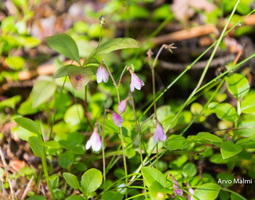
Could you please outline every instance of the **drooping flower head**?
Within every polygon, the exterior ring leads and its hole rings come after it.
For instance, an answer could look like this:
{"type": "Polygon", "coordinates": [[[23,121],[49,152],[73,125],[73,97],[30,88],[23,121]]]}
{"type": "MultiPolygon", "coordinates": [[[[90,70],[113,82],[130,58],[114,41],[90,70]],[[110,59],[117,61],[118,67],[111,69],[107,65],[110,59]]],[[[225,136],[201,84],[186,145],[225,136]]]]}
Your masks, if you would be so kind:
{"type": "Polygon", "coordinates": [[[163,142],[164,141],[168,138],[167,137],[159,121],[156,119],[156,124],[157,124],[154,135],[153,140],[154,138],[154,140],[155,145],[158,141],[158,140],[163,142]]]}
{"type": "Polygon", "coordinates": [[[134,90],[135,87],[137,90],[140,90],[142,86],[143,86],[145,85],[143,81],[132,71],[130,67],[128,67],[128,69],[131,75],[130,91],[133,92],[134,90]]]}
{"type": "Polygon", "coordinates": [[[189,194],[190,193],[188,196],[188,200],[194,200],[193,196],[194,194],[194,190],[190,187],[189,183],[187,183],[188,189],[189,194]]]}
{"type": "Polygon", "coordinates": [[[87,150],[91,147],[93,151],[97,152],[98,151],[103,147],[103,146],[100,136],[98,132],[98,125],[95,126],[97,127],[95,127],[93,132],[89,140],[87,141],[86,146],[86,150],[87,150]]]}
{"type": "Polygon", "coordinates": [[[102,63],[101,63],[98,68],[97,71],[96,75],[95,75],[97,79],[97,83],[101,83],[103,80],[105,83],[108,82],[109,75],[102,63]]]}
{"type": "Polygon", "coordinates": [[[128,101],[130,97],[129,97],[125,99],[120,102],[117,108],[118,112],[121,114],[123,114],[125,112],[127,105],[127,101],[128,101]]]}
{"type": "Polygon", "coordinates": [[[111,112],[112,118],[113,121],[116,126],[121,127],[124,120],[123,119],[120,115],[113,111],[109,110],[111,112]]]}
{"type": "Polygon", "coordinates": [[[171,174],[169,175],[171,176],[173,183],[173,187],[174,191],[173,189],[175,195],[182,196],[183,194],[183,190],[181,188],[180,184],[176,181],[175,177],[171,174]]]}

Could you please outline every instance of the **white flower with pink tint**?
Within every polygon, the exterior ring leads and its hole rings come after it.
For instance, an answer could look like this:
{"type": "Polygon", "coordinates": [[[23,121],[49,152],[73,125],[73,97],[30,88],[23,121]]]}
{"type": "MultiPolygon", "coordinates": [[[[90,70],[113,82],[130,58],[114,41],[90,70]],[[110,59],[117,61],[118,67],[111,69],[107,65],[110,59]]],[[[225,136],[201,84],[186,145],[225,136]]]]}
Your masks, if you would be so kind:
{"type": "Polygon", "coordinates": [[[115,125],[119,127],[121,127],[124,120],[123,119],[120,115],[113,111],[110,111],[112,116],[112,119],[115,125]]]}
{"type": "Polygon", "coordinates": [[[97,83],[101,83],[102,81],[106,83],[107,82],[108,82],[109,75],[108,73],[102,64],[100,64],[97,70],[97,71],[96,75],[95,75],[97,79],[97,83]]]}
{"type": "Polygon", "coordinates": [[[89,150],[87,149],[92,148],[92,150],[96,152],[100,150],[103,146],[100,136],[98,132],[98,129],[97,124],[89,140],[87,141],[86,146],[86,150],[89,150]]]}
{"type": "Polygon", "coordinates": [[[171,176],[173,183],[173,187],[174,191],[173,189],[175,195],[182,196],[183,194],[183,190],[182,190],[180,185],[172,174],[169,175],[171,176]]]}
{"type": "Polygon", "coordinates": [[[134,90],[135,87],[137,90],[140,90],[142,86],[143,86],[145,85],[143,81],[129,68],[128,69],[131,75],[130,91],[133,92],[134,90]]]}
{"type": "Polygon", "coordinates": [[[127,106],[127,102],[129,99],[130,98],[125,98],[127,99],[122,100],[119,104],[117,108],[118,112],[121,114],[123,114],[125,111],[127,106]]]}
{"type": "Polygon", "coordinates": [[[156,119],[156,123],[157,125],[155,130],[154,137],[153,137],[155,145],[158,141],[164,142],[162,141],[164,141],[168,138],[167,137],[159,121],[156,119]]]}

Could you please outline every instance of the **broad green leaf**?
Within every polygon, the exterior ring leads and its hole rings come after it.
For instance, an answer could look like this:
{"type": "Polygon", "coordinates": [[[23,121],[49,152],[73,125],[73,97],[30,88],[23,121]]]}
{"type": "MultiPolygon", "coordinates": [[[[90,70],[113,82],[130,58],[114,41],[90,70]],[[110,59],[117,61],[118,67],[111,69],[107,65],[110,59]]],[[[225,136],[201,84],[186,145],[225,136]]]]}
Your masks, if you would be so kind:
{"type": "Polygon", "coordinates": [[[46,40],[49,46],[56,51],[73,60],[80,64],[80,60],[78,48],[76,43],[75,42],[69,35],[65,34],[57,34],[50,37],[47,37],[46,40]]]}
{"type": "Polygon", "coordinates": [[[217,164],[224,164],[228,162],[228,160],[227,159],[223,159],[222,154],[218,153],[216,154],[214,154],[214,155],[210,157],[210,162],[217,164]]]}
{"type": "Polygon", "coordinates": [[[212,200],[216,199],[220,191],[220,186],[214,183],[208,183],[204,184],[200,186],[199,185],[195,191],[194,196],[198,198],[199,199],[204,200],[204,199],[208,200],[212,200]]]}
{"type": "Polygon", "coordinates": [[[41,144],[48,147],[59,148],[60,147],[59,143],[53,140],[49,140],[51,141],[46,141],[41,144]]]}
{"type": "Polygon", "coordinates": [[[80,196],[76,195],[73,195],[68,197],[64,200],[84,200],[84,198],[80,196]]]}
{"type": "Polygon", "coordinates": [[[25,200],[48,200],[44,197],[39,195],[35,195],[35,196],[30,197],[25,200]]]}
{"type": "Polygon", "coordinates": [[[240,74],[234,73],[236,74],[229,75],[231,76],[226,77],[226,81],[228,85],[228,88],[229,92],[235,96],[235,98],[239,99],[241,98],[249,91],[250,87],[249,83],[246,77],[240,74]]]}
{"type": "Polygon", "coordinates": [[[251,94],[253,95],[250,95],[246,97],[245,98],[242,102],[241,105],[241,109],[243,113],[255,113],[255,94],[251,94]]]}
{"type": "Polygon", "coordinates": [[[76,176],[70,173],[64,172],[63,175],[64,178],[68,184],[69,185],[73,188],[75,189],[79,189],[80,185],[79,186],[79,182],[76,176]]]}
{"type": "Polygon", "coordinates": [[[38,137],[37,137],[31,136],[33,137],[29,137],[28,142],[34,154],[39,157],[42,157],[43,152],[42,150],[42,146],[40,141],[38,137]]]}
{"type": "Polygon", "coordinates": [[[209,104],[209,108],[214,112],[215,112],[217,116],[219,119],[228,121],[235,122],[237,120],[238,116],[235,108],[231,105],[227,103],[217,103],[213,102],[209,104]]]}
{"type": "Polygon", "coordinates": [[[10,57],[7,57],[5,60],[6,63],[10,68],[14,70],[18,70],[22,69],[23,65],[24,67],[24,62],[25,62],[23,58],[19,56],[14,56],[10,57]]]}
{"type": "Polygon", "coordinates": [[[82,105],[78,104],[75,104],[73,105],[67,109],[66,113],[65,111],[64,119],[66,123],[71,125],[74,126],[80,124],[81,121],[84,117],[84,107],[83,109],[82,105]]]}
{"type": "Polygon", "coordinates": [[[238,140],[236,143],[236,144],[240,145],[244,148],[250,148],[254,149],[255,147],[255,136],[251,137],[250,137],[238,140]]]}
{"type": "Polygon", "coordinates": [[[37,133],[32,132],[20,126],[16,126],[18,127],[14,127],[12,130],[13,133],[17,133],[18,137],[21,139],[25,141],[28,141],[29,137],[33,137],[31,136],[37,137],[37,133]]]}
{"type": "Polygon", "coordinates": [[[149,188],[150,194],[150,196],[151,200],[165,200],[167,197],[167,193],[170,193],[171,191],[171,190],[164,188],[161,184],[156,181],[152,182],[152,183],[149,188]]]}
{"type": "Polygon", "coordinates": [[[153,184],[152,183],[156,181],[157,182],[163,186],[164,187],[166,187],[166,179],[164,175],[158,170],[152,167],[143,167],[141,170],[144,180],[145,185],[149,187],[153,184]]]}
{"type": "Polygon", "coordinates": [[[121,193],[113,191],[107,191],[105,194],[105,200],[111,199],[112,200],[122,200],[123,199],[123,195],[121,193]]]}
{"type": "Polygon", "coordinates": [[[59,68],[54,74],[54,78],[58,78],[67,76],[68,74],[68,68],[71,66],[76,66],[74,65],[70,65],[72,64],[68,65],[65,65],[59,68]]]}
{"type": "Polygon", "coordinates": [[[81,186],[85,191],[88,196],[90,192],[91,193],[97,190],[100,186],[102,182],[102,172],[97,169],[93,168],[91,169],[90,169],[83,174],[81,180],[81,186]]]}
{"type": "Polygon", "coordinates": [[[41,104],[45,102],[54,94],[56,89],[56,85],[53,80],[38,80],[34,85],[31,93],[32,101],[32,108],[36,108],[37,107],[41,104]]]}
{"type": "Polygon", "coordinates": [[[58,162],[61,167],[66,169],[67,168],[73,164],[74,160],[74,155],[69,151],[67,151],[61,154],[60,155],[58,158],[58,162]]]}
{"type": "Polygon", "coordinates": [[[234,184],[234,178],[236,178],[232,175],[227,173],[218,173],[217,176],[218,181],[216,182],[224,187],[229,187],[234,184]]]}
{"type": "Polygon", "coordinates": [[[245,119],[240,120],[240,121],[238,125],[238,129],[236,130],[234,130],[237,135],[241,137],[248,137],[255,136],[255,121],[253,116],[250,116],[250,120],[248,117],[245,119]]]}
{"type": "Polygon", "coordinates": [[[93,72],[88,68],[84,68],[73,65],[69,67],[68,66],[68,70],[67,68],[69,78],[72,85],[75,90],[78,91],[85,88],[85,87],[89,82],[91,79],[93,75],[93,72]]]}
{"type": "Polygon", "coordinates": [[[31,132],[39,134],[40,133],[38,125],[32,120],[28,118],[20,117],[14,119],[17,124],[22,127],[30,131],[31,132]]]}
{"type": "Polygon", "coordinates": [[[186,177],[191,177],[195,176],[197,172],[197,168],[195,164],[193,163],[188,163],[184,165],[183,170],[183,175],[186,177]]]}
{"type": "Polygon", "coordinates": [[[196,140],[203,142],[207,142],[207,143],[209,142],[214,144],[221,143],[222,143],[222,139],[217,136],[207,132],[199,132],[195,137],[196,140]]]}
{"type": "Polygon", "coordinates": [[[184,147],[184,144],[186,140],[185,139],[183,136],[177,135],[172,135],[168,138],[167,143],[167,148],[170,150],[175,150],[180,149],[181,151],[184,147]]]}
{"type": "Polygon", "coordinates": [[[110,40],[102,44],[96,49],[92,52],[87,60],[88,61],[94,56],[100,54],[106,54],[116,50],[124,49],[129,48],[140,48],[140,44],[135,40],[131,38],[116,38],[111,40],[110,40]]]}
{"type": "Polygon", "coordinates": [[[230,195],[231,200],[247,200],[247,199],[239,194],[235,193],[231,193],[231,197],[230,195]]]}
{"type": "Polygon", "coordinates": [[[15,105],[19,102],[21,101],[21,96],[19,95],[15,95],[17,96],[14,96],[10,98],[3,100],[0,102],[0,110],[3,108],[7,107],[14,108],[15,108],[15,105]]]}
{"type": "Polygon", "coordinates": [[[234,143],[230,141],[227,141],[223,143],[221,147],[221,152],[223,159],[226,159],[236,155],[242,151],[242,149],[243,149],[241,145],[235,144],[234,143]]]}

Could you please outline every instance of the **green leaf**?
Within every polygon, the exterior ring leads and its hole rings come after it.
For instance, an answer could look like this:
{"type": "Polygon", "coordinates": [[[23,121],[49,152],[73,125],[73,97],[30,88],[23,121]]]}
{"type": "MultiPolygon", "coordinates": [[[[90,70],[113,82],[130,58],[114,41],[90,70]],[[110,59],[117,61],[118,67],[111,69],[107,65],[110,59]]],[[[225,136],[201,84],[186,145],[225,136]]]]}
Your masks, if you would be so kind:
{"type": "Polygon", "coordinates": [[[66,152],[61,154],[58,158],[58,162],[61,167],[66,169],[67,168],[73,164],[74,160],[74,156],[70,151],[66,151],[66,152]]]}
{"type": "Polygon", "coordinates": [[[215,144],[222,143],[222,139],[217,136],[207,132],[200,132],[195,136],[195,140],[199,140],[198,141],[209,143],[208,142],[215,144]]]}
{"type": "Polygon", "coordinates": [[[84,68],[73,65],[68,67],[68,75],[71,83],[73,87],[76,91],[78,91],[84,88],[89,82],[93,76],[93,72],[88,68],[84,68]]]}
{"type": "Polygon", "coordinates": [[[36,195],[31,197],[26,199],[27,200],[48,200],[44,197],[39,195],[36,195]]]}
{"type": "Polygon", "coordinates": [[[238,116],[235,108],[231,105],[227,103],[219,103],[213,102],[209,104],[209,108],[214,112],[215,112],[217,116],[219,119],[228,121],[235,122],[237,120],[238,116]]]}
{"type": "Polygon", "coordinates": [[[242,101],[241,105],[241,109],[243,113],[255,113],[255,94],[251,94],[253,95],[246,96],[244,100],[242,101]]]}
{"type": "Polygon", "coordinates": [[[167,148],[170,150],[175,150],[180,149],[181,151],[184,147],[184,144],[186,140],[185,139],[183,136],[177,135],[172,135],[168,138],[167,143],[167,148]]]}
{"type": "Polygon", "coordinates": [[[241,152],[243,148],[241,148],[243,147],[237,144],[234,144],[234,143],[230,141],[227,141],[223,143],[221,147],[221,152],[223,159],[226,159],[236,155],[241,152]]]}
{"type": "Polygon", "coordinates": [[[156,181],[154,181],[149,188],[151,200],[165,200],[167,197],[167,193],[170,193],[171,191],[171,190],[164,188],[161,184],[156,181]]]}
{"type": "Polygon", "coordinates": [[[87,60],[88,61],[94,56],[100,54],[106,54],[116,50],[124,49],[129,48],[140,48],[140,44],[135,40],[131,38],[116,38],[111,40],[110,40],[104,43],[97,48],[99,49],[96,49],[92,52],[87,60]]]}
{"type": "Polygon", "coordinates": [[[56,84],[52,81],[54,80],[38,80],[34,85],[31,93],[32,101],[32,108],[36,108],[37,107],[41,104],[45,102],[54,94],[56,89],[56,84]]]}
{"type": "Polygon", "coordinates": [[[31,132],[35,133],[40,134],[39,128],[37,124],[32,120],[28,118],[20,117],[14,119],[17,124],[22,127],[26,129],[31,132]]]}
{"type": "Polygon", "coordinates": [[[18,70],[22,69],[23,65],[24,67],[24,62],[25,62],[23,58],[19,56],[14,56],[10,57],[7,57],[5,60],[6,63],[10,68],[14,70],[18,70]]]}
{"type": "Polygon", "coordinates": [[[80,123],[84,116],[84,107],[83,109],[82,105],[78,104],[75,104],[73,105],[67,109],[66,113],[65,111],[64,119],[66,123],[71,125],[74,126],[80,124],[80,123]]]}
{"type": "Polygon", "coordinates": [[[2,100],[0,103],[0,110],[3,108],[7,107],[14,108],[15,108],[15,105],[19,102],[21,101],[21,96],[19,95],[15,95],[17,96],[14,96],[5,100],[2,100]]]}
{"type": "Polygon", "coordinates": [[[240,145],[244,148],[250,148],[254,149],[255,147],[255,136],[251,137],[250,137],[238,140],[236,143],[236,144],[240,145]]]}
{"type": "Polygon", "coordinates": [[[43,153],[41,143],[38,137],[37,137],[31,136],[33,137],[29,137],[28,142],[34,154],[39,157],[42,157],[43,153]]]}
{"type": "Polygon", "coordinates": [[[144,178],[144,182],[146,186],[150,187],[154,181],[155,181],[159,183],[164,187],[166,187],[166,179],[164,175],[158,170],[152,167],[143,167],[141,170],[142,174],[144,178]]]}
{"type": "Polygon", "coordinates": [[[240,120],[239,124],[238,125],[238,129],[236,130],[234,130],[237,135],[241,137],[248,137],[255,136],[255,121],[253,117],[254,116],[250,116],[250,119],[247,115],[246,119],[244,119],[240,120]]]}
{"type": "Polygon", "coordinates": [[[187,163],[183,168],[183,175],[186,177],[192,177],[196,175],[197,171],[196,165],[192,163],[187,163]]]}
{"type": "Polygon", "coordinates": [[[235,98],[239,99],[241,98],[249,91],[250,87],[249,83],[246,77],[240,74],[235,73],[230,76],[226,77],[226,81],[228,85],[228,88],[229,92],[235,96],[235,98]]]}
{"type": "Polygon", "coordinates": [[[224,187],[229,187],[233,185],[234,183],[234,178],[236,178],[232,175],[227,173],[218,173],[217,176],[218,182],[216,182],[224,187]],[[228,181],[229,180],[231,181],[228,181]]]}
{"type": "Polygon", "coordinates": [[[88,196],[90,192],[91,193],[97,190],[100,186],[102,182],[102,172],[97,169],[93,168],[91,169],[90,169],[83,174],[81,180],[81,186],[85,191],[88,196]]]}
{"type": "Polygon", "coordinates": [[[53,140],[49,140],[51,141],[46,141],[41,144],[48,147],[59,148],[60,147],[59,143],[53,140]]]}
{"type": "Polygon", "coordinates": [[[73,195],[68,197],[64,200],[84,200],[84,198],[80,196],[76,195],[73,195]]]}
{"type": "Polygon", "coordinates": [[[71,66],[76,66],[71,64],[69,65],[65,65],[59,68],[54,74],[54,78],[58,78],[67,76],[68,74],[68,68],[71,66]]]}
{"type": "Polygon", "coordinates": [[[75,42],[69,35],[65,34],[56,34],[56,35],[49,37],[46,38],[46,40],[49,46],[56,51],[73,60],[80,64],[80,60],[78,48],[76,43],[75,42]]]}
{"type": "Polygon", "coordinates": [[[213,200],[216,199],[220,191],[220,186],[214,183],[208,183],[204,184],[200,186],[199,185],[195,191],[194,196],[198,198],[199,199],[213,200]]]}
{"type": "Polygon", "coordinates": [[[122,200],[123,199],[123,195],[121,193],[113,191],[107,191],[105,194],[105,200],[111,199],[112,200],[122,200]]]}
{"type": "Polygon", "coordinates": [[[69,185],[73,188],[75,189],[79,189],[80,185],[79,186],[79,182],[76,176],[70,173],[64,172],[63,175],[64,178],[68,184],[69,185]]]}

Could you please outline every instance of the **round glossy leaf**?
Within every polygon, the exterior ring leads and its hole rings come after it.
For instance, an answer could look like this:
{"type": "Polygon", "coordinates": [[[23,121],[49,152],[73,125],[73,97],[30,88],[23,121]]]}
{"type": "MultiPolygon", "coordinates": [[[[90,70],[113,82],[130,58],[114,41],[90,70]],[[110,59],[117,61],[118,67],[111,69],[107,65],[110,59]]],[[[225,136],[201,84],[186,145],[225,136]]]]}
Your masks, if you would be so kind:
{"type": "Polygon", "coordinates": [[[221,152],[223,159],[226,159],[236,155],[242,151],[242,149],[243,149],[241,145],[235,144],[234,143],[230,141],[227,141],[223,143],[221,147],[221,152]]]}
{"type": "Polygon", "coordinates": [[[166,179],[164,175],[158,170],[152,167],[143,167],[141,170],[142,174],[144,178],[144,182],[148,187],[152,185],[152,183],[156,181],[157,182],[163,186],[164,188],[166,185],[166,179]]]}
{"type": "Polygon", "coordinates": [[[246,77],[240,74],[235,73],[230,76],[226,77],[226,81],[228,84],[228,88],[229,92],[235,96],[238,99],[242,98],[245,94],[249,91],[250,87],[249,83],[246,77]]]}
{"type": "Polygon", "coordinates": [[[90,169],[83,174],[81,180],[81,186],[85,191],[87,195],[88,195],[93,192],[97,190],[100,186],[102,182],[102,172],[97,169],[94,168],[90,169]]]}
{"type": "Polygon", "coordinates": [[[70,173],[64,172],[63,175],[64,178],[68,184],[69,185],[73,188],[75,189],[79,189],[80,185],[79,186],[79,182],[76,176],[70,173]]]}
{"type": "Polygon", "coordinates": [[[71,125],[73,126],[77,125],[81,122],[81,118],[82,120],[84,116],[84,110],[82,106],[83,105],[77,104],[75,104],[73,105],[67,109],[67,110],[64,116],[64,119],[66,123],[71,125]]]}
{"type": "Polygon", "coordinates": [[[251,94],[253,95],[250,95],[246,97],[245,98],[242,102],[241,105],[241,109],[243,113],[255,113],[255,94],[251,94]]]}
{"type": "Polygon", "coordinates": [[[228,121],[235,122],[237,120],[238,116],[235,108],[231,105],[227,103],[218,103],[212,102],[214,103],[210,103],[208,107],[214,112],[215,112],[217,116],[219,119],[228,121]]]}
{"type": "Polygon", "coordinates": [[[198,187],[197,188],[195,191],[194,196],[198,198],[199,199],[214,200],[216,199],[220,191],[220,186],[214,183],[207,183],[205,184],[204,184],[198,187]]]}
{"type": "Polygon", "coordinates": [[[192,177],[196,175],[197,171],[196,165],[192,163],[187,163],[183,168],[183,173],[185,177],[192,177]]]}
{"type": "Polygon", "coordinates": [[[62,154],[58,157],[58,162],[61,167],[66,169],[67,168],[73,164],[74,160],[74,155],[70,152],[68,151],[62,154]]]}

